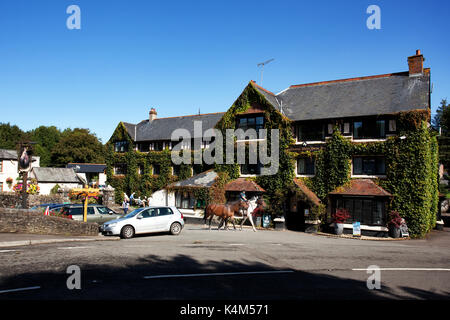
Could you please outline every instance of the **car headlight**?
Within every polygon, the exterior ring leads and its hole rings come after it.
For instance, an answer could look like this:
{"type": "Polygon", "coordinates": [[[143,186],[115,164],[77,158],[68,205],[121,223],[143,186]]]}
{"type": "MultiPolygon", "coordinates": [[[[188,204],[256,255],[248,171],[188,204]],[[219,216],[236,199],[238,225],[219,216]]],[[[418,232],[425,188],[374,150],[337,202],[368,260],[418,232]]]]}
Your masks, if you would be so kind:
{"type": "Polygon", "coordinates": [[[111,223],[104,226],[107,227],[113,227],[118,224],[116,223],[111,223]]]}

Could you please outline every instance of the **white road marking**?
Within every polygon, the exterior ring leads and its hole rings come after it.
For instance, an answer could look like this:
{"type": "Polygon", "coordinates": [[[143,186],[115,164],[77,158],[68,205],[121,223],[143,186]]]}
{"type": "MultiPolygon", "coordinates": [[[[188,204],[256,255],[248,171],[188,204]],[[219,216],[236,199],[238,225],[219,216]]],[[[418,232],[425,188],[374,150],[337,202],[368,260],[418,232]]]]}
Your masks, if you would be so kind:
{"type": "Polygon", "coordinates": [[[18,250],[0,250],[0,253],[13,252],[20,251],[18,250]]]}
{"type": "Polygon", "coordinates": [[[240,243],[231,243],[228,245],[233,246],[241,246],[246,244],[240,243]]]}
{"type": "Polygon", "coordinates": [[[144,279],[171,278],[184,277],[199,277],[218,276],[239,275],[260,274],[264,274],[285,273],[290,273],[295,272],[292,270],[281,270],[277,271],[264,271],[242,272],[232,272],[214,273],[210,273],[188,274],[180,274],[166,275],[144,276],[144,279]]]}
{"type": "Polygon", "coordinates": [[[40,289],[42,287],[38,286],[33,286],[35,287],[30,287],[20,288],[4,290],[0,290],[0,294],[3,293],[14,292],[30,290],[40,289]]]}
{"type": "MultiPolygon", "coordinates": [[[[450,271],[450,269],[444,268],[380,268],[376,270],[385,271],[450,271]]],[[[374,269],[360,268],[351,269],[354,271],[363,271],[372,270],[374,269]]]]}
{"type": "Polygon", "coordinates": [[[91,248],[89,247],[78,246],[74,247],[58,247],[58,249],[65,250],[78,249],[82,249],[91,248]]]}

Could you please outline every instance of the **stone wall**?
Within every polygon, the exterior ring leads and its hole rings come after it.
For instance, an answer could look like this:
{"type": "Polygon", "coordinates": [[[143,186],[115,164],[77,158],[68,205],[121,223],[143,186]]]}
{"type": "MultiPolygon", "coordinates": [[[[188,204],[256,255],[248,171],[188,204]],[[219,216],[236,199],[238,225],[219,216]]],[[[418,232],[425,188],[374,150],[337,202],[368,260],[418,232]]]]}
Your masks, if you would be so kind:
{"type": "MultiPolygon", "coordinates": [[[[28,195],[27,203],[29,208],[40,204],[49,203],[62,203],[69,202],[68,197],[61,193],[53,195],[28,195]]],[[[17,208],[21,207],[22,203],[22,195],[11,192],[0,192],[0,208],[17,208]]]]}
{"type": "Polygon", "coordinates": [[[40,211],[34,210],[29,210],[5,208],[0,208],[0,232],[15,233],[42,234],[84,236],[96,236],[99,232],[98,225],[95,223],[86,223],[65,218],[50,216],[44,216],[40,211]]]}

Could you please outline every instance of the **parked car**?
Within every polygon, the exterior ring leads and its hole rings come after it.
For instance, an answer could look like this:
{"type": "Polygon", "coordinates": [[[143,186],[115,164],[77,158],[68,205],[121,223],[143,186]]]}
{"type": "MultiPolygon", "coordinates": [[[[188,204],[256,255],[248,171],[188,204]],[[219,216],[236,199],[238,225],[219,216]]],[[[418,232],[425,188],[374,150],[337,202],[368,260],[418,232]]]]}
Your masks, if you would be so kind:
{"type": "Polygon", "coordinates": [[[67,205],[68,204],[62,204],[48,203],[46,204],[42,204],[31,207],[30,209],[35,210],[37,209],[42,210],[46,208],[47,207],[49,207],[49,211],[50,210],[57,208],[60,208],[67,205]]]}
{"type": "MultiPolygon", "coordinates": [[[[108,221],[120,218],[123,214],[118,213],[107,207],[102,205],[90,204],[87,209],[87,222],[95,222],[101,224],[108,221]]],[[[80,204],[75,204],[73,205],[67,205],[61,208],[60,213],[69,216],[72,220],[83,221],[84,206],[80,204]]]]}
{"type": "Polygon", "coordinates": [[[179,235],[184,226],[184,218],[181,212],[176,207],[160,206],[139,208],[118,219],[104,223],[100,228],[103,235],[118,235],[125,239],[131,238],[136,234],[160,232],[169,232],[173,235],[179,235]]]}

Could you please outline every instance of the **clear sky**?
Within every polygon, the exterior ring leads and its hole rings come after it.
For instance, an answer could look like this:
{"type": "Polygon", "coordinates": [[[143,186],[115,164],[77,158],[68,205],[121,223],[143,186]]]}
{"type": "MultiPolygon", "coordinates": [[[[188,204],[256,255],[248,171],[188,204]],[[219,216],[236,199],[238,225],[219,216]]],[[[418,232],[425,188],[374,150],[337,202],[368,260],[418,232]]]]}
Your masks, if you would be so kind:
{"type": "Polygon", "coordinates": [[[226,111],[251,79],[260,82],[260,70],[257,63],[274,58],[264,69],[263,87],[276,93],[294,84],[404,71],[408,69],[407,58],[419,48],[426,59],[424,67],[430,67],[433,86],[432,105],[433,113],[442,98],[450,98],[450,51],[449,34],[450,1],[398,1],[322,1],[251,1],[210,1],[64,0],[43,1],[0,0],[0,122],[9,122],[27,130],[43,125],[54,125],[62,129],[79,127],[91,129],[103,142],[107,141],[120,121],[135,123],[147,118],[150,107],[156,107],[159,117],[201,113],[226,111]],[[373,3],[381,8],[381,30],[371,30],[366,27],[367,7],[373,3]],[[81,29],[68,30],[66,22],[70,15],[65,10],[74,3],[81,9],[81,29]]]}

